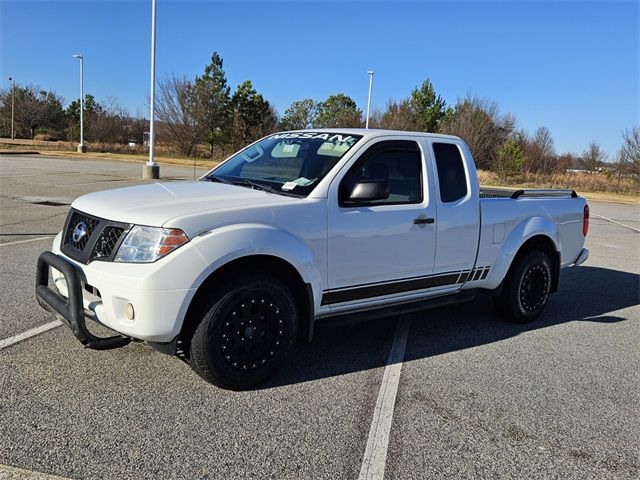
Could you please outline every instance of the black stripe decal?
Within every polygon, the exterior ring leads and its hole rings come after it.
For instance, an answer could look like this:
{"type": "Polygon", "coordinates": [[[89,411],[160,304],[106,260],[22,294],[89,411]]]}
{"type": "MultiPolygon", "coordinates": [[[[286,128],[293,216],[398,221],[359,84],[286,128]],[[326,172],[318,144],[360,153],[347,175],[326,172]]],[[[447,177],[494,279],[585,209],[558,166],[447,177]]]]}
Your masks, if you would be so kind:
{"type": "Polygon", "coordinates": [[[490,270],[490,267],[486,267],[481,277],[481,280],[487,279],[486,278],[490,270]]]}
{"type": "Polygon", "coordinates": [[[343,290],[327,291],[323,293],[321,304],[324,305],[351,301],[380,296],[442,286],[455,284],[460,274],[459,272],[455,272],[414,279],[407,280],[390,283],[359,287],[343,290]]]}
{"type": "Polygon", "coordinates": [[[469,277],[470,271],[466,270],[468,271],[463,271],[457,283],[465,283],[469,277]]]}
{"type": "Polygon", "coordinates": [[[474,276],[472,280],[474,281],[478,280],[481,274],[482,270],[482,268],[479,268],[475,270],[475,272],[474,276]]]}

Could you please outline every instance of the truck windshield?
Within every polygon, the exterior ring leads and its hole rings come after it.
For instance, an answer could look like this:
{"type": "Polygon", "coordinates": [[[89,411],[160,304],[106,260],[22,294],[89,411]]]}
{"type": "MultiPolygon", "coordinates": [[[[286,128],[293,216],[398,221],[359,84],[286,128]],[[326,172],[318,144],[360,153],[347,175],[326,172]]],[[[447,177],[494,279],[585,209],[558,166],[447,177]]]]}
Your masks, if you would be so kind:
{"type": "Polygon", "coordinates": [[[216,181],[261,189],[286,195],[307,196],[324,177],[362,136],[325,132],[299,132],[297,133],[280,133],[269,136],[239,152],[205,176],[203,180],[216,181]]]}

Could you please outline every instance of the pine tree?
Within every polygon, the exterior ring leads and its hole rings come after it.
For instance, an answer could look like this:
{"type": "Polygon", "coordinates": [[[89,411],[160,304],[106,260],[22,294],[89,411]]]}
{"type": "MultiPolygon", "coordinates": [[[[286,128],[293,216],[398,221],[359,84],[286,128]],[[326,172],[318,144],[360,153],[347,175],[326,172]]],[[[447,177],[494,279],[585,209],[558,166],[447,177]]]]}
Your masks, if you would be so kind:
{"type": "Polygon", "coordinates": [[[210,63],[205,67],[203,76],[196,77],[195,83],[198,97],[202,111],[202,120],[205,133],[205,143],[209,145],[211,157],[214,157],[214,147],[224,145],[227,141],[231,123],[231,109],[230,88],[227,84],[226,75],[224,71],[222,58],[217,52],[213,52],[210,63]]]}

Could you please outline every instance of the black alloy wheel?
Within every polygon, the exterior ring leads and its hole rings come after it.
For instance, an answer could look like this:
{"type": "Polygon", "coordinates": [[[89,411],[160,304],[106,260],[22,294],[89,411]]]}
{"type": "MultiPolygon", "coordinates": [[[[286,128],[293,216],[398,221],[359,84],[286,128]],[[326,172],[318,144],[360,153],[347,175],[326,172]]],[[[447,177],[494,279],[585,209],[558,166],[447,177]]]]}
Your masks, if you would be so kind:
{"type": "Polygon", "coordinates": [[[544,266],[536,263],[525,272],[521,282],[519,299],[522,309],[528,312],[535,312],[545,303],[549,294],[550,286],[550,279],[548,270],[544,266]]]}
{"type": "Polygon", "coordinates": [[[243,274],[226,281],[204,306],[204,314],[190,341],[190,363],[195,372],[209,382],[221,387],[236,390],[245,390],[267,380],[282,366],[291,350],[297,334],[298,322],[297,305],[288,287],[279,280],[266,274],[243,274]]]}
{"type": "Polygon", "coordinates": [[[516,259],[504,281],[502,292],[492,299],[496,310],[501,317],[519,323],[527,323],[533,321],[541,314],[547,303],[551,292],[552,269],[550,260],[544,252],[538,251],[531,251],[516,259]]]}
{"type": "Polygon", "coordinates": [[[260,296],[251,296],[246,299],[237,301],[221,330],[219,341],[225,360],[234,368],[241,370],[252,370],[264,365],[273,359],[279,348],[283,337],[283,319],[280,308],[271,301],[260,296]]]}

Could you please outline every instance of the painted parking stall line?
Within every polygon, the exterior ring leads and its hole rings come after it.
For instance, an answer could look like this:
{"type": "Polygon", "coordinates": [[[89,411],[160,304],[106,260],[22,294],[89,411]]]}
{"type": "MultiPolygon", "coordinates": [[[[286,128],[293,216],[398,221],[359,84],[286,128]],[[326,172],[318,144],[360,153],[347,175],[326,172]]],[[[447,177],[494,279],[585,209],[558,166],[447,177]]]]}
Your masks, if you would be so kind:
{"type": "Polygon", "coordinates": [[[46,332],[63,324],[60,320],[56,320],[51,322],[28,330],[24,332],[14,336],[6,338],[0,340],[0,350],[27,339],[46,332]]]}
{"type": "Polygon", "coordinates": [[[640,229],[634,227],[617,221],[607,217],[600,215],[594,214],[589,215],[594,218],[597,218],[602,219],[621,226],[632,230],[640,233],[640,229]]]}
{"type": "Polygon", "coordinates": [[[0,243],[0,247],[5,246],[13,245],[31,242],[39,241],[54,238],[54,236],[44,236],[46,237],[41,237],[30,239],[15,241],[3,243],[0,243]]]}
{"type": "Polygon", "coordinates": [[[402,316],[399,320],[378,395],[365,451],[358,480],[382,480],[384,476],[389,439],[400,376],[405,352],[410,322],[410,316],[402,316]]]}
{"type": "Polygon", "coordinates": [[[31,470],[27,470],[7,465],[0,464],[0,480],[71,480],[66,477],[57,476],[31,470]]]}

